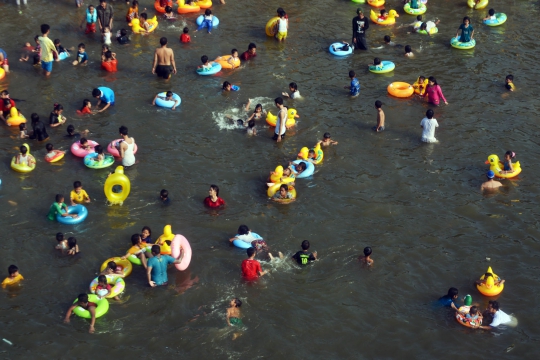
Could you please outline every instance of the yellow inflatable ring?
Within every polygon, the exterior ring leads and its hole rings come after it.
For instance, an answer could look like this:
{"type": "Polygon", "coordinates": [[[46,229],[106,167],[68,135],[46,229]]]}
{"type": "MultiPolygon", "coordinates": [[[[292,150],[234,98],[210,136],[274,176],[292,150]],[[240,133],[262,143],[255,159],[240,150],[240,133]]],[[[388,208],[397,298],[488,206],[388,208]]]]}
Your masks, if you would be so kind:
{"type": "Polygon", "coordinates": [[[170,255],[172,251],[171,248],[170,243],[173,239],[175,235],[172,233],[172,229],[171,225],[166,225],[164,228],[163,234],[156,240],[155,244],[160,246],[161,252],[160,250],[160,254],[163,254],[170,255]],[[169,243],[165,242],[169,240],[169,243]]]}
{"type": "Polygon", "coordinates": [[[131,274],[133,267],[132,263],[129,260],[120,258],[121,257],[113,257],[108,259],[101,265],[100,272],[104,271],[107,267],[108,263],[112,261],[116,263],[117,267],[116,271],[121,271],[125,278],[131,274]]]}
{"type": "Polygon", "coordinates": [[[25,117],[21,114],[19,116],[19,114],[18,110],[14,107],[10,108],[10,113],[6,119],[6,122],[8,126],[18,126],[22,123],[26,123],[27,121],[25,117]]]}
{"type": "Polygon", "coordinates": [[[277,16],[272,18],[267,22],[265,29],[266,33],[267,36],[274,37],[276,34],[275,30],[276,24],[279,19],[277,16]]]}
{"type": "Polygon", "coordinates": [[[368,4],[375,7],[381,7],[385,4],[385,0],[367,0],[368,4]]]}
{"type": "Polygon", "coordinates": [[[204,9],[211,8],[212,6],[212,0],[201,0],[197,2],[194,2],[195,6],[199,6],[201,8],[199,9],[204,9]]]}
{"type": "Polygon", "coordinates": [[[399,16],[395,10],[391,10],[388,12],[388,16],[386,20],[382,21],[378,21],[378,16],[372,9],[370,13],[370,18],[375,24],[380,25],[391,25],[395,24],[395,18],[399,16]]]}
{"type": "Polygon", "coordinates": [[[504,164],[500,162],[499,158],[496,154],[491,154],[488,159],[485,163],[490,165],[490,169],[494,172],[495,176],[499,178],[507,178],[505,179],[513,178],[520,174],[522,170],[519,161],[512,163],[513,171],[512,173],[501,173],[504,168],[504,164]]]}
{"type": "Polygon", "coordinates": [[[421,84],[419,79],[419,77],[413,85],[412,85],[414,89],[414,92],[419,95],[424,95],[426,89],[428,85],[428,79],[424,79],[424,80],[421,84]]]}
{"type": "MultiPolygon", "coordinates": [[[[147,32],[144,28],[140,26],[140,21],[137,17],[131,20],[131,21],[128,25],[132,27],[132,31],[135,33],[147,33],[147,32]]],[[[152,18],[147,20],[149,27],[148,33],[152,32],[157,28],[158,24],[158,22],[156,16],[152,18]]]]}
{"type": "MultiPolygon", "coordinates": [[[[219,57],[222,59],[214,61],[218,63],[219,63],[223,69],[231,69],[233,68],[231,64],[227,61],[231,58],[231,55],[224,55],[219,57]]],[[[241,63],[240,59],[238,59],[234,61],[234,65],[236,69],[241,63]]]]}
{"type": "MultiPolygon", "coordinates": [[[[503,291],[504,287],[504,282],[498,286],[495,285],[495,279],[500,280],[500,279],[492,270],[490,266],[485,273],[491,273],[493,276],[487,279],[485,284],[476,285],[478,290],[482,295],[487,296],[494,296],[499,295],[503,291]]],[[[480,277],[480,280],[484,280],[485,274],[480,277]]]]}
{"type": "Polygon", "coordinates": [[[489,2],[488,0],[481,0],[476,6],[475,4],[475,0],[468,0],[467,3],[468,7],[472,8],[477,10],[486,8],[489,2]]]}
{"type": "Polygon", "coordinates": [[[11,163],[11,168],[17,172],[26,173],[30,172],[35,169],[36,165],[36,162],[34,157],[30,154],[30,150],[29,145],[25,143],[26,144],[22,144],[27,148],[27,156],[28,156],[35,161],[32,167],[29,166],[25,164],[16,164],[15,161],[17,156],[13,156],[11,163]]]}
{"type": "Polygon", "coordinates": [[[395,97],[402,98],[406,98],[412,96],[414,93],[414,88],[410,84],[403,82],[395,82],[388,85],[387,90],[389,94],[395,97]]]}
{"type": "Polygon", "coordinates": [[[179,0],[178,3],[178,10],[177,8],[178,13],[183,14],[191,13],[200,11],[200,7],[197,5],[185,5],[185,1],[183,0],[179,0]]]}
{"type": "MultiPolygon", "coordinates": [[[[267,189],[267,196],[270,198],[272,198],[275,194],[278,190],[279,192],[280,186],[284,183],[277,183],[279,184],[275,184],[267,189]]],[[[294,187],[290,185],[288,185],[288,190],[291,194],[293,199],[296,199],[296,191],[294,187]]]]}
{"type": "Polygon", "coordinates": [[[104,193],[108,200],[112,204],[122,204],[127,198],[130,192],[130,182],[128,178],[124,174],[124,170],[123,166],[118,166],[115,170],[115,172],[108,177],[105,183],[104,188],[104,193]],[[122,192],[118,193],[113,192],[113,186],[122,186],[122,192]]]}

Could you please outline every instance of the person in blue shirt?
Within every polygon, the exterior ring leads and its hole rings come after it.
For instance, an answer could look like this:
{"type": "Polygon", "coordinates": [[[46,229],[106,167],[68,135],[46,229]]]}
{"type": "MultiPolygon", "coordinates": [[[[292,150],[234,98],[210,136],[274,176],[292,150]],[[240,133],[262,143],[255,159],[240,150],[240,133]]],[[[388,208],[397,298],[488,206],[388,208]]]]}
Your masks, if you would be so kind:
{"type": "Polygon", "coordinates": [[[182,262],[184,254],[182,247],[181,249],[179,257],[176,259],[169,255],[160,255],[161,249],[159,245],[153,245],[151,250],[153,257],[147,260],[147,274],[148,282],[151,287],[162,286],[168,285],[167,266],[170,264],[178,264],[182,262]]]}
{"type": "Polygon", "coordinates": [[[448,291],[447,295],[440,297],[438,301],[440,304],[446,307],[450,307],[455,310],[458,311],[459,306],[455,305],[458,298],[458,289],[451,287],[448,291]]]}
{"type": "Polygon", "coordinates": [[[343,88],[351,90],[350,91],[350,95],[353,97],[355,97],[359,95],[360,88],[360,84],[358,80],[354,71],[352,69],[349,73],[349,77],[351,78],[351,82],[350,86],[346,86],[343,88]]]}
{"type": "Polygon", "coordinates": [[[85,50],[85,45],[84,43],[80,43],[78,46],[78,48],[77,59],[73,61],[73,65],[77,65],[79,64],[83,65],[87,65],[88,57],[88,56],[85,50]]]}
{"type": "Polygon", "coordinates": [[[96,107],[100,107],[99,106],[102,102],[106,104],[102,109],[97,111],[98,112],[102,112],[104,111],[112,105],[115,105],[115,95],[112,89],[105,87],[99,87],[92,90],[92,96],[98,99],[99,99],[97,103],[96,107]]]}

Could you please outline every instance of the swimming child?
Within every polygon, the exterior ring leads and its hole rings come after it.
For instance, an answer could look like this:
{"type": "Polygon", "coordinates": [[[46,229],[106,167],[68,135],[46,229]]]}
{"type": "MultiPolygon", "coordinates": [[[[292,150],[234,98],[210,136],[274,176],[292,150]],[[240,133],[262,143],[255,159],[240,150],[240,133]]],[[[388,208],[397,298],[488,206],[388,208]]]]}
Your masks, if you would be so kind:
{"type": "Polygon", "coordinates": [[[19,61],[24,61],[24,62],[28,61],[31,55],[33,55],[34,49],[34,47],[28,42],[26,43],[25,43],[22,49],[21,55],[19,61]]]}
{"type": "Polygon", "coordinates": [[[150,227],[144,225],[141,231],[141,240],[146,243],[148,244],[152,244],[153,242],[151,236],[151,231],[150,227]]]}
{"type": "Polygon", "coordinates": [[[385,115],[383,110],[382,109],[382,102],[378,99],[375,103],[375,107],[377,110],[377,125],[371,129],[377,132],[380,132],[385,130],[385,115]]]}
{"type": "Polygon", "coordinates": [[[147,20],[148,17],[146,13],[141,13],[139,17],[140,23],[140,27],[146,31],[142,34],[145,35],[149,34],[150,29],[150,25],[147,20]]]}
{"type": "MultiPolygon", "coordinates": [[[[86,99],[84,99],[82,108],[79,110],[77,110],[77,114],[81,115],[88,114],[94,114],[94,113],[91,109],[91,104],[90,100],[86,99]]],[[[72,126],[74,125],[69,125],[72,126]]]]}
{"type": "Polygon", "coordinates": [[[34,61],[33,65],[37,67],[38,66],[40,66],[41,52],[41,45],[39,41],[39,35],[36,35],[34,38],[36,45],[34,49],[34,61]]]}
{"type": "Polygon", "coordinates": [[[419,76],[417,80],[413,85],[413,87],[415,91],[419,96],[423,96],[425,93],[426,88],[428,84],[428,80],[427,82],[425,76],[419,76]]]}
{"type": "Polygon", "coordinates": [[[117,70],[117,60],[115,56],[116,54],[110,51],[106,51],[104,55],[105,59],[101,64],[101,68],[107,71],[112,72],[116,72],[117,70]]]}
{"type": "Polygon", "coordinates": [[[47,146],[46,147],[47,153],[45,157],[51,159],[58,155],[57,154],[61,153],[65,153],[63,151],[59,150],[55,150],[53,144],[49,143],[45,145],[47,146]]]}
{"type": "Polygon", "coordinates": [[[286,40],[288,32],[288,19],[287,15],[283,9],[282,8],[280,12],[278,8],[278,15],[279,19],[276,23],[275,34],[276,39],[281,42],[286,40]]]}
{"type": "Polygon", "coordinates": [[[225,205],[225,201],[221,198],[219,196],[219,187],[216,185],[212,184],[210,187],[209,192],[209,196],[204,199],[204,204],[209,207],[211,208],[215,208],[224,207],[225,205]]]}
{"type": "Polygon", "coordinates": [[[468,322],[473,322],[478,319],[482,319],[482,315],[478,309],[478,307],[476,306],[471,306],[468,313],[465,316],[468,322]]]}
{"type": "Polygon", "coordinates": [[[385,45],[394,46],[398,45],[395,42],[391,41],[391,37],[389,35],[385,35],[384,37],[384,41],[385,45]]]}
{"type": "Polygon", "coordinates": [[[211,66],[215,63],[213,61],[209,61],[207,56],[205,55],[204,54],[201,58],[201,63],[202,61],[203,65],[199,65],[198,68],[200,69],[209,70],[213,67],[211,66]]]}
{"type": "Polygon", "coordinates": [[[312,253],[308,253],[308,249],[310,248],[310,243],[308,240],[304,240],[303,242],[302,240],[301,246],[302,250],[295,253],[292,257],[292,259],[296,261],[298,265],[303,266],[308,264],[317,260],[317,251],[316,251],[312,253]]]}
{"type": "Polygon", "coordinates": [[[162,189],[160,192],[160,198],[162,203],[167,205],[170,204],[169,192],[165,189],[162,189]]]}
{"type": "Polygon", "coordinates": [[[61,60],[59,56],[60,54],[64,53],[67,55],[65,56],[70,56],[70,54],[69,50],[63,47],[59,39],[55,39],[54,42],[53,42],[57,52],[57,55],[55,55],[55,59],[56,61],[60,61],[61,60]]]}
{"type": "Polygon", "coordinates": [[[49,220],[53,221],[56,220],[56,216],[59,215],[63,217],[69,217],[76,218],[79,216],[76,214],[69,214],[67,205],[64,202],[64,196],[58,193],[55,197],[55,201],[51,206],[47,216],[49,220]]]}
{"type": "Polygon", "coordinates": [[[82,188],[82,183],[79,181],[75,181],[73,184],[74,191],[73,189],[70,194],[71,205],[73,206],[77,204],[88,203],[92,202],[89,196],[86,191],[82,188]]]}
{"type": "Polygon", "coordinates": [[[112,35],[109,27],[105,27],[104,29],[103,36],[103,43],[106,45],[112,45],[111,38],[112,35]]]}
{"type": "Polygon", "coordinates": [[[9,276],[5,278],[1,284],[2,289],[8,287],[6,286],[14,285],[18,283],[22,280],[24,280],[24,278],[19,272],[19,268],[15,265],[10,265],[8,268],[8,272],[9,276]]]}
{"type": "Polygon", "coordinates": [[[419,9],[419,0],[408,0],[405,2],[410,3],[410,8],[413,9],[419,9]]]}
{"type": "Polygon", "coordinates": [[[140,234],[134,234],[131,238],[132,246],[122,258],[122,259],[126,259],[128,256],[133,255],[141,260],[141,262],[145,269],[147,269],[147,258],[150,258],[154,256],[146,249],[147,244],[142,241],[140,234]]]}
{"type": "Polygon", "coordinates": [[[238,91],[239,89],[239,87],[235,85],[232,85],[230,82],[226,81],[225,81],[222,86],[222,90],[225,91],[238,91]]]}
{"type": "Polygon", "coordinates": [[[289,85],[289,90],[292,92],[289,94],[286,92],[282,92],[282,94],[284,97],[288,97],[292,99],[297,99],[301,97],[300,94],[299,90],[298,92],[298,87],[296,83],[295,82],[291,82],[289,85]]]}
{"type": "Polygon", "coordinates": [[[428,98],[428,102],[429,102],[437,106],[439,106],[440,99],[443,98],[442,99],[447,106],[448,104],[442,92],[441,88],[438,84],[436,80],[432,75],[428,79],[428,85],[423,96],[428,98]]]}
{"type": "Polygon", "coordinates": [[[95,312],[97,307],[97,304],[88,301],[88,294],[81,293],[78,297],[76,304],[71,305],[66,314],[64,321],[64,323],[70,323],[70,317],[72,313],[75,308],[80,307],[84,309],[89,311],[90,315],[90,324],[89,333],[94,333],[95,329],[94,328],[96,316],[95,312]]]}
{"type": "Polygon", "coordinates": [[[404,49],[405,53],[404,52],[404,56],[408,57],[412,57],[414,56],[414,52],[413,54],[412,49],[410,45],[406,45],[404,49]]]}
{"type": "Polygon", "coordinates": [[[104,150],[102,146],[100,145],[96,145],[94,149],[94,152],[98,155],[92,159],[95,160],[93,161],[100,163],[98,162],[102,162],[105,158],[104,150]]]}
{"type": "MultiPolygon", "coordinates": [[[[262,105],[260,103],[256,105],[254,111],[247,120],[248,122],[251,120],[261,120],[265,115],[266,117],[266,113],[263,109],[262,105]]],[[[248,111],[251,103],[251,99],[248,99],[248,101],[246,105],[245,110],[248,111]]]]}
{"type": "Polygon", "coordinates": [[[196,32],[203,29],[204,27],[208,28],[208,33],[210,34],[212,29],[213,23],[213,17],[212,12],[210,9],[206,9],[203,18],[203,20],[199,26],[195,31],[196,32]]]}
{"type": "Polygon", "coordinates": [[[427,35],[431,36],[431,33],[432,29],[435,29],[437,24],[441,21],[437,20],[437,22],[429,21],[421,23],[420,27],[415,31],[425,31],[427,35]]]}
{"type": "Polygon", "coordinates": [[[355,97],[359,95],[360,88],[360,84],[357,78],[356,77],[356,73],[352,70],[349,71],[349,76],[351,80],[351,82],[350,86],[346,86],[343,88],[351,90],[350,91],[350,93],[351,97],[355,97]]]}
{"type": "Polygon", "coordinates": [[[175,20],[176,18],[176,17],[173,12],[173,10],[171,6],[166,6],[165,8],[165,12],[163,16],[165,20],[175,20]]]}
{"type": "Polygon", "coordinates": [[[24,139],[29,137],[27,130],[26,125],[25,123],[21,123],[20,125],[19,123],[19,138],[24,139]]]}
{"type": "Polygon", "coordinates": [[[117,266],[117,264],[113,261],[109,261],[106,266],[106,268],[98,275],[112,275],[124,278],[125,276],[121,268],[117,266]]]}
{"type": "Polygon", "coordinates": [[[20,153],[16,156],[15,160],[15,164],[26,165],[30,167],[32,167],[35,163],[35,159],[32,154],[27,154],[27,150],[28,151],[26,146],[20,146],[19,151],[20,149],[20,153]]]}
{"type": "Polygon", "coordinates": [[[291,162],[289,162],[289,168],[292,172],[295,178],[296,177],[302,173],[307,167],[305,162],[301,161],[299,163],[295,164],[291,162]]]}
{"type": "Polygon", "coordinates": [[[256,280],[260,277],[268,273],[268,271],[263,271],[259,262],[259,261],[255,260],[256,251],[255,248],[251,247],[246,250],[248,258],[242,261],[241,267],[243,278],[248,281],[256,280]]]}
{"type": "Polygon", "coordinates": [[[239,326],[243,325],[241,320],[240,317],[240,308],[242,304],[242,301],[237,298],[235,298],[231,300],[229,309],[228,307],[227,310],[227,315],[226,319],[228,326],[232,326],[234,325],[239,326]]]}
{"type": "MultiPolygon", "coordinates": [[[[104,298],[108,295],[109,295],[111,291],[111,287],[108,283],[107,277],[104,275],[99,275],[98,278],[98,283],[94,291],[98,298],[104,298]]],[[[116,300],[120,300],[118,296],[115,296],[114,299],[116,300]]]]}
{"type": "Polygon", "coordinates": [[[367,266],[371,266],[374,262],[373,258],[372,260],[371,257],[372,251],[371,247],[365,247],[363,251],[364,255],[365,256],[360,256],[359,259],[360,262],[367,265],[367,266]]]}
{"type": "Polygon", "coordinates": [[[122,29],[118,31],[116,35],[117,42],[121,45],[125,45],[129,43],[130,41],[130,40],[127,34],[127,30],[126,29],[122,29]]]}
{"type": "Polygon", "coordinates": [[[380,22],[384,22],[388,17],[388,13],[385,9],[381,9],[383,10],[380,10],[380,15],[378,17],[377,21],[380,22]]]}
{"type": "Polygon", "coordinates": [[[252,119],[247,122],[247,128],[246,130],[248,135],[252,136],[256,136],[257,132],[257,131],[255,127],[255,121],[252,119]]]}
{"type": "MultiPolygon", "coordinates": [[[[131,5],[128,9],[126,15],[126,20],[128,23],[135,18],[138,18],[138,15],[139,11],[138,6],[139,4],[137,0],[134,0],[131,5]]],[[[129,1],[126,2],[129,3],[129,1]]]]}
{"type": "MultiPolygon", "coordinates": [[[[72,125],[68,125],[67,130],[66,128],[67,133],[66,137],[75,137],[73,138],[81,137],[82,135],[86,136],[89,132],[88,128],[80,133],[76,133],[75,131],[75,127],[72,125]]],[[[87,143],[86,139],[85,140],[87,143]]]]}
{"type": "Polygon", "coordinates": [[[513,83],[513,75],[507,75],[505,79],[506,84],[505,87],[507,89],[510,91],[514,91],[515,89],[515,85],[513,83]]]}
{"type": "Polygon", "coordinates": [[[192,41],[191,40],[189,33],[189,29],[188,27],[184,27],[183,32],[180,37],[180,42],[184,43],[188,43],[192,41]]]}
{"type": "Polygon", "coordinates": [[[333,50],[336,51],[349,51],[351,47],[351,46],[348,42],[344,41],[342,41],[343,45],[341,45],[338,47],[337,47],[334,45],[332,45],[333,50]]]}
{"type": "Polygon", "coordinates": [[[474,34],[474,29],[470,23],[470,18],[467,16],[463,18],[463,22],[458,29],[456,34],[456,38],[460,37],[459,38],[459,42],[469,42],[473,40],[474,34]],[[459,36],[459,32],[461,29],[461,36],[459,36]]]}
{"type": "Polygon", "coordinates": [[[86,27],[85,34],[94,33],[96,32],[97,14],[97,12],[94,6],[95,5],[89,5],[86,13],[86,17],[83,20],[81,24],[81,29],[84,24],[86,21],[86,27]]]}
{"type": "Polygon", "coordinates": [[[54,106],[53,110],[50,114],[49,123],[51,127],[56,127],[61,125],[65,123],[67,120],[62,114],[63,110],[63,106],[61,104],[55,103],[54,106]]]}
{"type": "MultiPolygon", "coordinates": [[[[231,52],[231,56],[227,59],[227,63],[230,64],[232,69],[239,66],[235,65],[236,62],[240,62],[237,49],[232,49],[231,52]]],[[[218,57],[213,61],[218,61],[222,59],[222,57],[218,57]]]]}
{"type": "Polygon", "coordinates": [[[482,19],[485,21],[488,20],[497,20],[495,15],[495,11],[492,7],[492,9],[489,9],[488,14],[489,15],[482,19]]]}
{"type": "Polygon", "coordinates": [[[73,256],[79,253],[79,248],[77,244],[77,241],[75,237],[69,237],[67,241],[67,253],[65,254],[73,256]]]}
{"type": "Polygon", "coordinates": [[[438,302],[442,305],[446,307],[450,307],[456,311],[458,311],[459,307],[460,306],[457,306],[456,302],[458,299],[458,293],[459,293],[457,288],[451,287],[448,291],[447,295],[443,296],[438,299],[438,302]]]}
{"type": "Polygon", "coordinates": [[[167,91],[165,97],[159,95],[159,92],[154,98],[152,104],[153,106],[157,105],[155,103],[157,98],[167,101],[173,101],[174,103],[173,107],[170,109],[175,110],[176,106],[179,105],[180,102],[179,101],[174,99],[173,96],[173,92],[171,91],[167,91]]]}
{"type": "Polygon", "coordinates": [[[331,135],[329,132],[325,132],[323,136],[323,139],[318,142],[322,146],[337,145],[338,143],[338,142],[331,139],[331,135]]]}
{"type": "Polygon", "coordinates": [[[294,201],[295,201],[292,194],[289,190],[289,186],[286,184],[282,184],[279,189],[280,190],[276,192],[272,198],[273,201],[280,203],[288,203],[294,201]]]}
{"type": "Polygon", "coordinates": [[[502,171],[499,172],[502,174],[506,174],[513,173],[514,171],[512,164],[512,159],[514,159],[516,155],[515,153],[511,151],[507,151],[505,154],[503,163],[504,167],[502,171]]]}
{"type": "Polygon", "coordinates": [[[79,146],[83,149],[89,151],[92,149],[92,146],[89,144],[87,139],[83,137],[81,137],[79,141],[79,146]]]}
{"type": "Polygon", "coordinates": [[[503,284],[504,284],[505,280],[504,280],[499,277],[498,276],[495,280],[494,274],[488,272],[484,274],[484,279],[480,280],[476,280],[475,283],[477,285],[483,285],[487,286],[486,281],[488,278],[489,277],[493,278],[494,282],[494,286],[498,286],[497,287],[503,284]]]}
{"type": "Polygon", "coordinates": [[[80,43],[78,46],[78,51],[76,60],[74,60],[72,64],[75,65],[79,65],[79,64],[83,65],[87,65],[88,57],[88,56],[85,50],[85,45],[84,43],[80,43]]]}
{"type": "Polygon", "coordinates": [[[241,56],[242,59],[246,61],[256,57],[256,44],[254,43],[250,43],[248,46],[248,50],[244,52],[241,56]]]}
{"type": "Polygon", "coordinates": [[[67,241],[64,237],[64,234],[60,232],[59,231],[56,235],[57,244],[55,247],[55,249],[62,250],[67,250],[68,246],[68,242],[67,241]]]}
{"type": "Polygon", "coordinates": [[[382,60],[381,62],[380,58],[376,57],[375,59],[374,57],[373,63],[368,64],[368,66],[372,66],[376,69],[374,70],[382,70],[383,66],[382,65],[382,60]]]}
{"type": "Polygon", "coordinates": [[[234,237],[229,239],[230,243],[232,243],[236,240],[242,241],[249,244],[258,251],[268,251],[268,247],[266,242],[262,238],[253,236],[251,231],[247,225],[240,225],[237,231],[237,235],[234,237]]]}

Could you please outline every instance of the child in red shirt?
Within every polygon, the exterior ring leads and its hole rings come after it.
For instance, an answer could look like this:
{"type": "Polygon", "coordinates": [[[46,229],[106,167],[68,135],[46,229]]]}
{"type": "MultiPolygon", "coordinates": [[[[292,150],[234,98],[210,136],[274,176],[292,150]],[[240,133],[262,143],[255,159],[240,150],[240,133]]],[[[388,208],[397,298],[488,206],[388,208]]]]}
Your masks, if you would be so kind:
{"type": "Polygon", "coordinates": [[[211,185],[210,188],[209,192],[209,196],[204,199],[204,204],[209,207],[214,208],[224,207],[225,205],[225,201],[221,198],[219,196],[219,187],[216,185],[211,185]]]}
{"type": "Polygon", "coordinates": [[[189,43],[191,41],[190,36],[191,35],[188,35],[189,30],[188,27],[184,27],[183,32],[180,37],[180,42],[185,43],[189,43]]]}
{"type": "Polygon", "coordinates": [[[79,110],[77,110],[77,114],[81,115],[86,114],[93,114],[92,110],[91,109],[91,103],[88,99],[84,99],[83,102],[83,107],[79,110]]]}
{"type": "Polygon", "coordinates": [[[242,274],[245,280],[251,281],[256,279],[265,274],[269,272],[263,271],[259,262],[254,259],[256,252],[255,248],[251,247],[247,249],[248,259],[243,260],[242,265],[241,263],[242,274]]]}

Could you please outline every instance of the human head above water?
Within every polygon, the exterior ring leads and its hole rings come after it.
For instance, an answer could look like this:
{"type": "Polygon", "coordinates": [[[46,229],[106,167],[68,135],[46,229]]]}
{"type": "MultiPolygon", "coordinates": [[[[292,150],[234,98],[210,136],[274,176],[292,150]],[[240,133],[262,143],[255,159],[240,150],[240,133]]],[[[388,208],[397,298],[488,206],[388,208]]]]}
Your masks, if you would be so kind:
{"type": "Polygon", "coordinates": [[[514,152],[510,150],[505,153],[505,157],[509,157],[507,158],[511,159],[515,158],[516,155],[515,152],[514,152]]]}
{"type": "Polygon", "coordinates": [[[8,268],[8,273],[10,276],[14,274],[19,271],[18,267],[15,265],[10,265],[8,268]]]}
{"type": "Polygon", "coordinates": [[[201,57],[201,61],[203,64],[207,64],[208,62],[208,56],[204,55],[201,57]]]}
{"type": "Polygon", "coordinates": [[[128,134],[128,128],[125,126],[120,126],[119,131],[120,135],[125,136],[129,135],[128,134]]]}
{"type": "Polygon", "coordinates": [[[426,116],[428,119],[432,119],[434,115],[434,111],[432,109],[428,109],[426,112],[426,116]]]}
{"type": "Polygon", "coordinates": [[[363,251],[363,252],[366,257],[371,255],[372,254],[372,250],[371,247],[365,247],[363,251]]]}
{"type": "Polygon", "coordinates": [[[251,247],[246,250],[247,256],[251,258],[256,252],[255,248],[251,247]]]}
{"type": "Polygon", "coordinates": [[[241,235],[247,235],[249,232],[250,231],[248,226],[246,225],[240,225],[238,229],[238,234],[241,235]]]}
{"type": "Polygon", "coordinates": [[[216,185],[212,184],[210,187],[210,190],[214,192],[215,192],[216,196],[219,196],[219,187],[216,185]]]}
{"type": "Polygon", "coordinates": [[[453,299],[456,298],[457,298],[458,294],[459,293],[457,288],[451,287],[448,291],[447,296],[448,296],[453,299]]]}
{"type": "Polygon", "coordinates": [[[349,73],[349,77],[352,79],[356,77],[356,73],[352,70],[350,70],[349,73]]]}
{"type": "Polygon", "coordinates": [[[302,240],[301,246],[303,250],[308,250],[310,246],[310,242],[308,240],[304,240],[303,242],[302,240]]]}
{"type": "Polygon", "coordinates": [[[168,41],[166,37],[161,37],[160,40],[160,45],[163,46],[167,45],[168,41]]]}
{"type": "Polygon", "coordinates": [[[50,30],[50,26],[47,24],[42,24],[41,27],[41,33],[44,35],[48,34],[50,30]]]}

